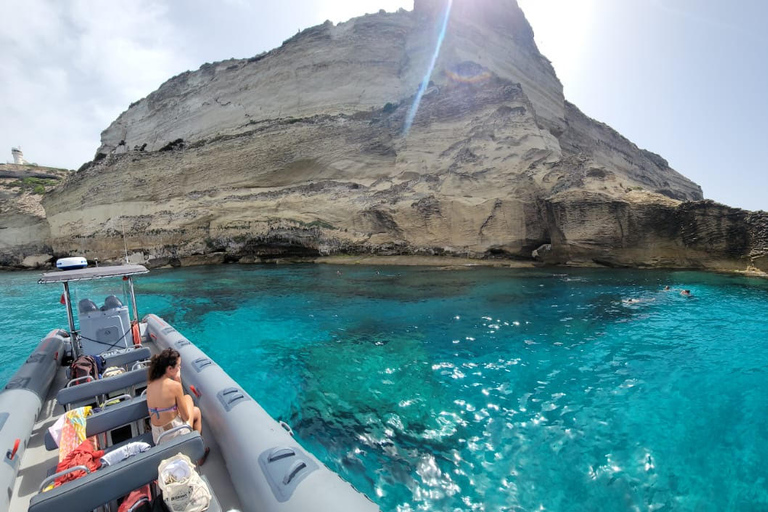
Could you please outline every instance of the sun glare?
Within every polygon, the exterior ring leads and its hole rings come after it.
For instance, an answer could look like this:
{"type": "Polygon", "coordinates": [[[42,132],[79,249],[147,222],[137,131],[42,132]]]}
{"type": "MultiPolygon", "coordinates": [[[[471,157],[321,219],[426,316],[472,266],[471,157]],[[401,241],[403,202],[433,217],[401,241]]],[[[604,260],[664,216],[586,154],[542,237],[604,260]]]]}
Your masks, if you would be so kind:
{"type": "Polygon", "coordinates": [[[558,76],[563,84],[574,83],[577,77],[590,43],[590,34],[597,0],[518,0],[518,3],[534,30],[535,40],[540,52],[552,62],[558,76]]]}

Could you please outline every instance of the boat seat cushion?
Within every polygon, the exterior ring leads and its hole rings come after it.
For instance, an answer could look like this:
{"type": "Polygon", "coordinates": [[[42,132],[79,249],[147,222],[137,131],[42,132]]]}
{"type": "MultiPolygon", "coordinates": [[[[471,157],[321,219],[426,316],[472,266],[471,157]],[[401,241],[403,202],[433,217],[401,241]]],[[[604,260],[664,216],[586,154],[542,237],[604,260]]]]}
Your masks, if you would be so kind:
{"type": "Polygon", "coordinates": [[[149,450],[129,458],[113,466],[106,467],[43,493],[36,494],[30,501],[29,512],[90,511],[104,504],[117,499],[144,485],[157,479],[158,475],[157,469],[161,461],[179,453],[184,453],[193,460],[198,460],[204,453],[204,442],[197,431],[186,435],[179,436],[149,450]]]}
{"type": "Polygon", "coordinates": [[[129,364],[148,359],[151,357],[151,350],[147,347],[142,347],[137,349],[129,350],[123,352],[112,356],[105,357],[105,363],[104,368],[115,366],[121,367],[129,364]]]}
{"type": "Polygon", "coordinates": [[[62,389],[57,393],[57,399],[58,403],[64,406],[92,398],[108,394],[115,391],[140,384],[146,383],[147,377],[147,371],[144,367],[112,377],[93,381],[62,389]]]}
{"type": "Polygon", "coordinates": [[[145,418],[149,416],[146,397],[142,396],[130,399],[108,407],[87,417],[86,422],[86,437],[97,435],[145,418]]]}
{"type": "MultiPolygon", "coordinates": [[[[148,410],[146,402],[146,397],[141,396],[130,399],[108,407],[99,412],[93,414],[86,419],[86,437],[94,436],[145,418],[149,416],[148,410]]],[[[50,451],[58,448],[49,431],[47,431],[44,437],[46,449],[50,451]]]]}

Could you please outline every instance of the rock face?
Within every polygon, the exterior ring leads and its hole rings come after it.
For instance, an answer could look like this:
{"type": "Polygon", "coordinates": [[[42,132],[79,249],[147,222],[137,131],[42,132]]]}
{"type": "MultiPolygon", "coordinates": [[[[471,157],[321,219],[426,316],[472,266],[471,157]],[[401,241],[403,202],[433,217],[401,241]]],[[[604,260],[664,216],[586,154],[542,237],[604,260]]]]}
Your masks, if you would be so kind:
{"type": "Polygon", "coordinates": [[[5,267],[37,268],[47,265],[52,258],[51,237],[49,225],[41,202],[44,194],[66,177],[71,172],[64,170],[28,165],[0,164],[0,268],[5,267]]]}
{"type": "Polygon", "coordinates": [[[134,104],[103,132],[96,158],[43,199],[51,236],[38,235],[56,251],[105,260],[121,258],[127,246],[132,258],[152,264],[266,259],[352,253],[453,255],[531,260],[533,251],[546,243],[552,246],[536,253],[543,261],[742,269],[766,255],[765,217],[704,202],[700,187],[670,168],[662,157],[640,149],[606,125],[590,119],[563,98],[562,87],[550,63],[537,51],[531,28],[514,0],[455,0],[434,69],[420,92],[446,12],[444,1],[416,0],[413,12],[369,15],[334,26],[330,22],[302,31],[277,49],[250,59],[219,62],[172,78],[152,94],[134,104]],[[738,232],[738,243],[719,238],[738,232]],[[755,222],[744,228],[747,216],[755,222]]]}
{"type": "Polygon", "coordinates": [[[640,192],[632,192],[626,200],[616,200],[603,195],[573,191],[557,195],[548,202],[548,213],[551,223],[559,228],[553,236],[552,249],[542,258],[554,262],[596,263],[611,266],[679,267],[719,270],[750,270],[768,272],[768,215],[764,212],[750,212],[707,201],[678,203],[673,201],[664,202],[640,192]]]}

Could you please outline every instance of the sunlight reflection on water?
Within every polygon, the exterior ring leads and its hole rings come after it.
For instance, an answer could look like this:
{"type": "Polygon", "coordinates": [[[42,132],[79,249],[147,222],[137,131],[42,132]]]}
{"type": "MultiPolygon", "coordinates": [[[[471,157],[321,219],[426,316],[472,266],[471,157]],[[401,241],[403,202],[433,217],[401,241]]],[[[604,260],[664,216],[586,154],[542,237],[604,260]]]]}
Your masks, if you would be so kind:
{"type": "MultiPolygon", "coordinates": [[[[137,279],[141,312],[156,311],[220,363],[272,415],[291,424],[299,440],[329,466],[388,510],[743,510],[767,508],[768,428],[764,422],[768,289],[764,281],[689,272],[570,271],[475,269],[460,272],[391,267],[383,275],[368,267],[345,268],[341,277],[332,266],[246,267],[237,266],[160,271],[137,279]],[[694,299],[660,291],[664,284],[693,289],[694,299]]],[[[36,274],[0,275],[4,291],[0,326],[7,335],[0,358],[6,381],[45,332],[66,323],[55,288],[35,286],[36,274]],[[34,312],[59,321],[43,326],[34,312]]]]}

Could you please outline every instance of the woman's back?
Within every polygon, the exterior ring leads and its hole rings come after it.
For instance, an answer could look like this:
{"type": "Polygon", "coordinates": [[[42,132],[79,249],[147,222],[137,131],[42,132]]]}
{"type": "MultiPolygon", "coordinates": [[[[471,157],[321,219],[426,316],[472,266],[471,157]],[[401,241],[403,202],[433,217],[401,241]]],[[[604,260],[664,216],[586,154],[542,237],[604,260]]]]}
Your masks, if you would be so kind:
{"type": "MultiPolygon", "coordinates": [[[[181,356],[175,349],[168,348],[152,357],[148,371],[147,402],[152,430],[153,439],[156,444],[162,439],[169,439],[184,432],[183,425],[202,434],[202,416],[199,408],[195,406],[191,397],[184,394],[183,387],[181,383],[181,356]]],[[[209,451],[206,446],[205,454],[198,464],[202,465],[209,451]]]]}
{"type": "Polygon", "coordinates": [[[174,420],[179,414],[177,397],[180,392],[181,384],[168,377],[161,377],[161,378],[148,383],[146,397],[147,395],[147,405],[149,409],[151,424],[158,426],[163,426],[174,420]]]}

